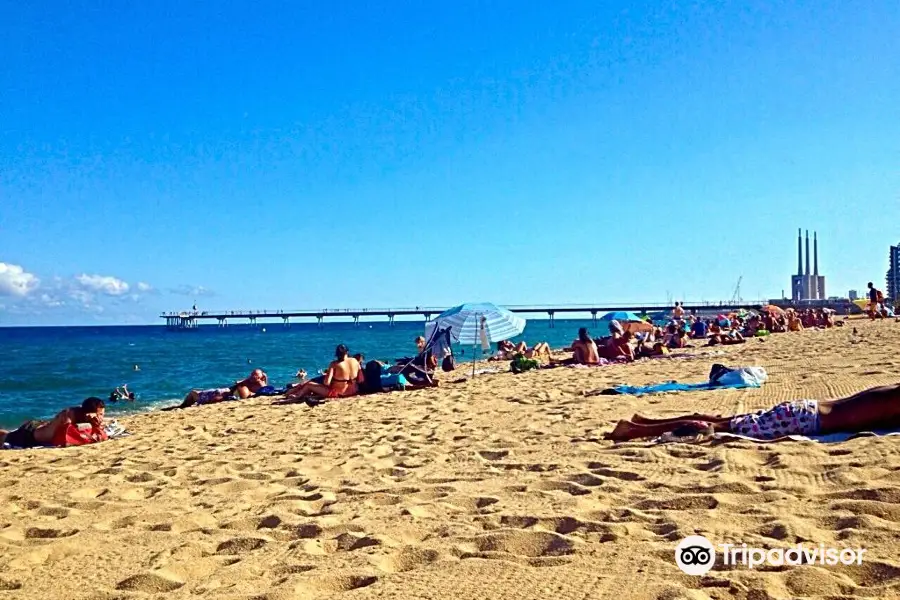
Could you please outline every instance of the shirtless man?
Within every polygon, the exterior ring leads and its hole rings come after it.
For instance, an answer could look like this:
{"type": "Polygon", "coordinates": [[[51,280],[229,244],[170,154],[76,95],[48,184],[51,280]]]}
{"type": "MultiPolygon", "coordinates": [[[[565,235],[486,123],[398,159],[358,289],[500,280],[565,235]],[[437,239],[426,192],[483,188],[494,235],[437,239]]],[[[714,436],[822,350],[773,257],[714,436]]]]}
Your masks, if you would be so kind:
{"type": "Polygon", "coordinates": [[[17,429],[12,431],[0,430],[0,445],[7,443],[12,446],[23,448],[28,448],[40,446],[65,446],[64,434],[67,427],[71,424],[90,424],[92,429],[92,436],[97,442],[107,439],[103,426],[103,419],[105,411],[105,404],[100,398],[90,397],[83,401],[82,406],[66,408],[49,421],[42,421],[32,420],[25,423],[17,429]]]}
{"type": "Polygon", "coordinates": [[[764,411],[727,417],[716,415],[693,414],[671,418],[651,419],[634,415],[631,420],[621,420],[605,438],[619,441],[658,436],[683,429],[692,433],[703,431],[728,432],[770,441],[783,439],[791,435],[802,435],[806,436],[833,433],[852,433],[876,429],[894,429],[900,426],[900,384],[867,389],[845,398],[824,401],[806,400],[782,403],[764,411]]]}
{"type": "Polygon", "coordinates": [[[233,393],[241,399],[246,399],[251,397],[262,388],[268,385],[268,380],[267,375],[262,369],[254,369],[248,377],[240,381],[236,382],[232,389],[233,393]]]}

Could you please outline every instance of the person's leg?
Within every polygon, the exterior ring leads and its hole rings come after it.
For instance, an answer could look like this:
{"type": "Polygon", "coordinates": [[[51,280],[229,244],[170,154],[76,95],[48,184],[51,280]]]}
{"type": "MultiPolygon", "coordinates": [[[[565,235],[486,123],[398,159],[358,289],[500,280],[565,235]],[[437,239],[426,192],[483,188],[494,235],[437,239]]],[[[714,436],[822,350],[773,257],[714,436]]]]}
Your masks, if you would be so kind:
{"type": "Polygon", "coordinates": [[[517,353],[525,353],[528,349],[527,345],[525,341],[521,341],[520,343],[516,345],[514,351],[517,353]]]}
{"type": "Polygon", "coordinates": [[[900,426],[900,384],[868,389],[846,398],[819,402],[818,408],[819,416],[819,429],[821,433],[854,432],[876,429],[892,429],[900,426]]]}
{"type": "Polygon", "coordinates": [[[730,432],[729,421],[707,422],[689,419],[684,419],[665,423],[644,425],[623,420],[618,423],[612,432],[606,434],[605,439],[621,441],[643,438],[656,437],[676,430],[682,427],[703,424],[710,426],[716,432],[730,432]]]}
{"type": "Polygon", "coordinates": [[[250,398],[253,394],[250,390],[248,386],[244,385],[240,385],[236,387],[234,393],[241,399],[246,399],[250,398]]]}
{"type": "Polygon", "coordinates": [[[34,439],[38,444],[45,445],[52,445],[60,429],[68,426],[70,422],[69,418],[68,411],[63,411],[57,415],[50,421],[42,424],[33,430],[33,435],[34,439]]]}
{"type": "Polygon", "coordinates": [[[317,396],[323,398],[327,397],[330,391],[329,387],[322,384],[310,381],[304,384],[298,388],[296,394],[292,394],[291,397],[301,398],[305,398],[313,396],[317,396]]]}
{"type": "Polygon", "coordinates": [[[199,390],[191,390],[185,397],[182,402],[179,408],[184,408],[189,407],[197,403],[199,399],[199,390]]]}
{"type": "Polygon", "coordinates": [[[676,417],[664,418],[654,418],[644,417],[638,414],[633,415],[630,421],[636,424],[646,425],[671,423],[686,420],[712,422],[726,422],[730,421],[732,417],[727,417],[720,415],[712,415],[695,413],[688,415],[681,415],[676,417]]]}
{"type": "Polygon", "coordinates": [[[0,430],[0,445],[2,445],[5,441],[7,434],[11,431],[7,430],[0,430]]]}

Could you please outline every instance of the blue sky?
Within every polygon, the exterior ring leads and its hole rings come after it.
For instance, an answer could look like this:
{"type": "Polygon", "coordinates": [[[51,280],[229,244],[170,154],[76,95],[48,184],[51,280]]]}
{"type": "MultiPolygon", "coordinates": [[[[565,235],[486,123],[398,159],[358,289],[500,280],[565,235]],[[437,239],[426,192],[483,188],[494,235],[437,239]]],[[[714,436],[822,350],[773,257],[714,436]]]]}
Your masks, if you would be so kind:
{"type": "Polygon", "coordinates": [[[85,2],[61,11],[55,2],[0,2],[0,324],[158,322],[159,311],[188,307],[196,299],[203,309],[446,305],[481,299],[508,304],[728,299],[741,275],[743,297],[779,297],[796,265],[796,229],[818,230],[821,268],[832,294],[884,279],[889,244],[900,242],[900,2],[758,2],[756,7],[661,3],[429,2],[219,2],[214,13],[194,2],[85,2]]]}

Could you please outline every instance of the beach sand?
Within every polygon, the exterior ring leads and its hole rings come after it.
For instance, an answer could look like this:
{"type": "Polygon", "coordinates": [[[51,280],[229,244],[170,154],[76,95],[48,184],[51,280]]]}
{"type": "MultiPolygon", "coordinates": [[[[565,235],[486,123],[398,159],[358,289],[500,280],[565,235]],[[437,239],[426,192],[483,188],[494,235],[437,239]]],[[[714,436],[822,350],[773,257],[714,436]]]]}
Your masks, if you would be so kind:
{"type": "Polygon", "coordinates": [[[133,436],[89,447],[0,453],[0,598],[45,599],[203,598],[242,599],[484,598],[637,599],[900,597],[900,439],[867,437],[835,445],[805,443],[619,444],[601,440],[615,420],[639,412],[660,417],[691,411],[731,413],[763,408],[787,399],[836,397],[900,379],[899,324],[851,320],[847,328],[782,335],[721,350],[695,349],[691,358],[644,361],[634,365],[490,375],[433,390],[371,396],[310,408],[303,405],[272,406],[269,398],[122,419],[133,436]],[[777,548],[798,542],[867,548],[862,566],[813,566],[755,569],[718,565],[705,577],[686,576],[674,565],[674,547],[681,538],[697,533],[714,540],[777,548]],[[669,380],[704,381],[713,362],[765,366],[771,378],[762,389],[685,393],[652,397],[584,396],[582,392],[619,383],[645,384],[669,380]]]}

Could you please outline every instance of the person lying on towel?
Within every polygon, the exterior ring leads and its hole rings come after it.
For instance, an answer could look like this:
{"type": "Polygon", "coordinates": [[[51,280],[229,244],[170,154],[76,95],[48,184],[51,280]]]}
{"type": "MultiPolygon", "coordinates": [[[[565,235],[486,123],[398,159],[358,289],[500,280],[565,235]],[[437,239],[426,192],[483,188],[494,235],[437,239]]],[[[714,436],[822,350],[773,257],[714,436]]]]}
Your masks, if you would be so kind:
{"type": "Polygon", "coordinates": [[[871,388],[845,398],[821,401],[813,400],[803,400],[781,403],[767,410],[732,416],[694,414],[671,418],[651,419],[635,415],[629,420],[619,421],[613,431],[606,435],[606,439],[621,441],[660,436],[666,433],[684,431],[686,436],[709,431],[731,433],[763,440],[778,440],[793,435],[809,436],[836,433],[854,433],[873,430],[892,430],[900,427],[900,384],[871,388]]]}
{"type": "Polygon", "coordinates": [[[80,407],[66,408],[49,421],[30,420],[13,431],[0,430],[0,445],[6,443],[13,447],[28,448],[43,446],[56,446],[79,445],[107,440],[103,425],[105,405],[101,398],[91,397],[83,401],[80,407]]]}

